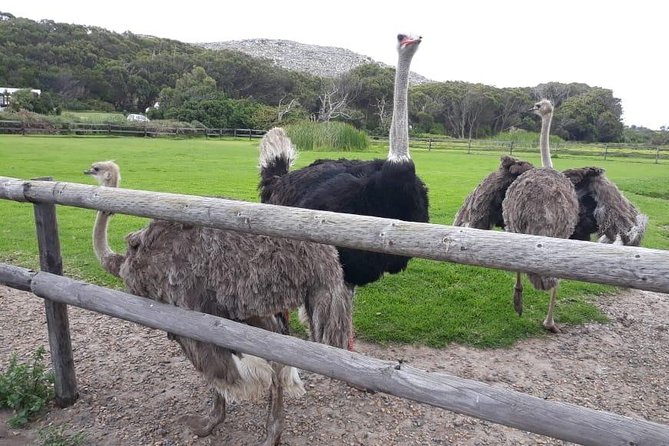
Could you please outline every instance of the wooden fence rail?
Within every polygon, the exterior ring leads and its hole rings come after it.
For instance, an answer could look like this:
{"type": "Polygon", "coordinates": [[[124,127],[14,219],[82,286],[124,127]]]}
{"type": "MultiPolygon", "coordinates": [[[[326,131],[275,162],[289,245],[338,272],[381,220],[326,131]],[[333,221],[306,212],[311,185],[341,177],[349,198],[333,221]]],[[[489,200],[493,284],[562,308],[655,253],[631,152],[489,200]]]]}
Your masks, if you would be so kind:
{"type": "Polygon", "coordinates": [[[178,127],[170,127],[148,123],[138,124],[84,123],[76,123],[72,122],[52,125],[39,126],[35,124],[31,125],[21,121],[14,121],[0,120],[0,134],[19,134],[23,135],[36,134],[79,135],[103,135],[153,137],[158,136],[195,136],[218,137],[226,136],[256,138],[262,137],[266,131],[261,129],[235,128],[178,127]]]}
{"type": "Polygon", "coordinates": [[[180,222],[190,224],[303,240],[353,248],[515,271],[530,272],[557,277],[669,293],[669,251],[604,244],[422,223],[408,222],[383,218],[311,210],[215,198],[86,185],[66,182],[30,181],[0,176],[0,197],[21,202],[51,203],[180,222]]]}
{"type": "Polygon", "coordinates": [[[586,408],[571,404],[546,400],[510,390],[446,374],[425,372],[402,363],[369,358],[357,353],[266,331],[222,318],[192,311],[45,272],[36,272],[0,263],[0,282],[31,291],[40,297],[64,304],[73,305],[151,327],[290,365],[351,383],[364,388],[382,392],[523,430],[586,445],[654,445],[669,444],[669,426],[586,408]]]}

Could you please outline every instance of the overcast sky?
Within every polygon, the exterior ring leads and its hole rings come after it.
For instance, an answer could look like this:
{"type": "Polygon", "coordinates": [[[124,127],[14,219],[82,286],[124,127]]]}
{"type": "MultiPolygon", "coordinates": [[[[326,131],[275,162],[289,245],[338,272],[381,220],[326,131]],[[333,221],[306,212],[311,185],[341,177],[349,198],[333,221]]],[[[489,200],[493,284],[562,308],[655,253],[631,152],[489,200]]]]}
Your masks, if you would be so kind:
{"type": "Polygon", "coordinates": [[[188,42],[209,42],[258,38],[286,39],[308,44],[342,47],[392,65],[396,62],[395,37],[398,32],[411,32],[422,35],[424,40],[412,63],[412,70],[436,81],[457,80],[482,83],[499,87],[529,87],[546,82],[578,82],[613,90],[614,96],[622,100],[625,125],[640,125],[654,129],[669,125],[669,91],[666,84],[669,74],[666,66],[669,59],[669,3],[659,0],[614,1],[586,0],[526,0],[396,1],[336,0],[331,2],[286,0],[207,1],[193,0],[180,2],[139,0],[89,1],[10,1],[2,1],[1,11],[34,20],[49,19],[59,22],[98,26],[117,32],[129,31],[188,42]]]}

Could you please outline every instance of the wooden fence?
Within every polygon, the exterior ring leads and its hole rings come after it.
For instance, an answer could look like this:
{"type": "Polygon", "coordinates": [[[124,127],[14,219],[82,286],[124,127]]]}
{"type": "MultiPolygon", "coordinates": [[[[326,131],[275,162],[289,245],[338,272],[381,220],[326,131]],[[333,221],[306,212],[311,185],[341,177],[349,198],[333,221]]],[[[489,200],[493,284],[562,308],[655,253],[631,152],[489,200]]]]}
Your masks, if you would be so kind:
{"type": "Polygon", "coordinates": [[[0,120],[0,134],[14,134],[29,135],[40,134],[63,135],[97,135],[120,136],[157,137],[163,136],[182,137],[202,136],[207,137],[246,137],[250,139],[263,137],[265,130],[241,128],[171,127],[156,125],[149,123],[123,125],[119,124],[71,123],[63,123],[59,125],[49,124],[32,124],[21,121],[8,121],[0,120]]]}
{"type": "Polygon", "coordinates": [[[33,292],[47,301],[50,343],[57,380],[56,388],[62,406],[76,400],[76,383],[69,339],[66,304],[77,306],[312,371],[357,385],[524,430],[573,442],[592,445],[650,445],[669,444],[669,426],[558,402],[554,402],[444,374],[427,373],[402,364],[369,358],[359,354],[268,332],[213,316],[186,310],[59,276],[62,272],[54,205],[59,204],[268,235],[285,237],[362,249],[513,270],[536,272],[566,278],[665,292],[669,292],[669,251],[627,247],[402,221],[211,198],[38,180],[30,181],[0,177],[0,198],[34,203],[42,272],[36,272],[0,263],[0,283],[33,292]]]}
{"type": "MultiPolygon", "coordinates": [[[[37,135],[41,134],[62,135],[96,135],[150,137],[242,137],[252,139],[261,138],[267,130],[242,128],[168,127],[160,126],[149,123],[121,125],[122,124],[63,123],[58,126],[51,124],[32,125],[21,121],[10,121],[0,120],[0,134],[37,135]]],[[[469,153],[507,153],[511,155],[522,153],[538,153],[538,143],[530,144],[511,141],[503,141],[479,139],[457,139],[445,137],[434,137],[428,138],[412,137],[410,142],[412,149],[443,151],[457,151],[469,153]]],[[[590,144],[562,143],[552,145],[553,156],[567,155],[600,157],[605,160],[618,157],[646,159],[652,159],[656,164],[663,160],[669,160],[669,147],[656,146],[645,144],[590,144]]],[[[371,139],[373,145],[388,145],[388,139],[375,137],[371,139]]]]}
{"type": "MultiPolygon", "coordinates": [[[[551,143],[551,151],[554,157],[565,156],[588,156],[606,159],[613,158],[635,158],[652,160],[657,164],[662,160],[669,160],[669,147],[646,144],[611,143],[607,144],[597,143],[586,144],[569,142],[551,143]]],[[[524,142],[476,139],[433,138],[411,138],[411,145],[412,149],[459,151],[469,154],[485,152],[504,153],[511,155],[522,153],[538,153],[538,142],[531,144],[524,142]]],[[[388,140],[378,139],[384,143],[388,140]]]]}

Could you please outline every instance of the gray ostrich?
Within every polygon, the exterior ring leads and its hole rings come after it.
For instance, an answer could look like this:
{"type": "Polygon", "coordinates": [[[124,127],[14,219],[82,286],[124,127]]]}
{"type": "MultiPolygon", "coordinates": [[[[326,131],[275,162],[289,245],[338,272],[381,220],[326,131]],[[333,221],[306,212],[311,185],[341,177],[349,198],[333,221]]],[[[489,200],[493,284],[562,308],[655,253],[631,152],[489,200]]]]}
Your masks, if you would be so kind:
{"type": "MultiPolygon", "coordinates": [[[[352,292],[345,284],[336,249],[331,246],[155,220],[142,229],[126,236],[127,252],[123,255],[114,253],[107,243],[107,230],[110,213],[98,212],[93,233],[93,246],[101,265],[109,272],[121,278],[131,293],[192,310],[219,316],[278,333],[287,333],[287,321],[281,315],[284,310],[305,306],[312,339],[345,349],[351,333],[351,314],[352,292]]],[[[270,390],[264,445],[278,445],[283,427],[283,394],[300,395],[305,392],[296,369],[211,344],[173,335],[167,335],[179,343],[184,353],[213,390],[214,404],[210,414],[204,417],[189,415],[180,418],[199,436],[208,436],[226,417],[226,401],[237,401],[260,396],[266,390],[270,390]]],[[[117,187],[120,179],[119,168],[113,161],[94,163],[86,173],[94,177],[102,186],[117,187]]]]}
{"type": "MultiPolygon", "coordinates": [[[[579,219],[579,202],[573,183],[563,174],[553,169],[549,147],[549,135],[553,112],[553,106],[549,100],[543,99],[535,104],[532,110],[542,118],[540,144],[542,168],[531,169],[520,175],[508,188],[502,204],[503,219],[507,231],[511,232],[561,238],[569,238],[573,233],[579,219]]],[[[550,300],[547,315],[542,325],[549,331],[558,332],[553,316],[556,299],[558,282],[557,278],[528,273],[529,280],[536,289],[550,291],[550,300]]],[[[514,306],[518,314],[522,314],[522,289],[521,274],[517,273],[514,297],[514,306]]]]}

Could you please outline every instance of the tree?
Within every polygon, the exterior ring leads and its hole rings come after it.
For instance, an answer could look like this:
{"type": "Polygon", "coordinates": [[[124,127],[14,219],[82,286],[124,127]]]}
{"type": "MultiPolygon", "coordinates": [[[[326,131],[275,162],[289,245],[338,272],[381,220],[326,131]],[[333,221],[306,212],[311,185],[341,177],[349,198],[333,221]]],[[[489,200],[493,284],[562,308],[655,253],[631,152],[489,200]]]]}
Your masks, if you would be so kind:
{"type": "Polygon", "coordinates": [[[40,114],[60,114],[60,107],[56,97],[48,92],[43,92],[39,95],[33,92],[29,89],[21,89],[14,92],[11,96],[8,109],[16,112],[24,110],[40,114]]]}
{"type": "Polygon", "coordinates": [[[159,97],[160,107],[163,111],[165,118],[171,118],[185,115],[201,114],[204,109],[211,108],[211,101],[221,100],[225,98],[222,92],[219,92],[216,87],[216,81],[208,75],[203,67],[194,67],[191,71],[184,74],[183,76],[176,80],[174,88],[168,87],[162,90],[159,97]],[[198,104],[200,102],[207,103],[203,110],[198,104]],[[188,111],[181,111],[180,109],[185,106],[188,111]],[[200,110],[196,113],[195,114],[195,110],[200,110]]]}
{"type": "Polygon", "coordinates": [[[348,104],[352,97],[356,92],[355,86],[347,84],[342,77],[335,79],[328,79],[324,80],[319,97],[319,107],[317,116],[317,120],[321,122],[328,122],[331,120],[340,118],[347,119],[352,119],[352,114],[348,104]]]}
{"type": "Polygon", "coordinates": [[[521,125],[522,119],[522,115],[528,108],[532,101],[532,97],[528,88],[506,88],[500,90],[497,95],[495,101],[497,105],[495,115],[493,119],[493,132],[500,132],[509,130],[513,126],[517,127],[521,125]]]}
{"type": "Polygon", "coordinates": [[[566,99],[556,111],[554,120],[557,124],[555,133],[564,138],[573,140],[611,142],[622,140],[623,136],[623,125],[621,121],[622,107],[618,98],[613,97],[611,90],[596,87],[583,94],[566,99]]]}

